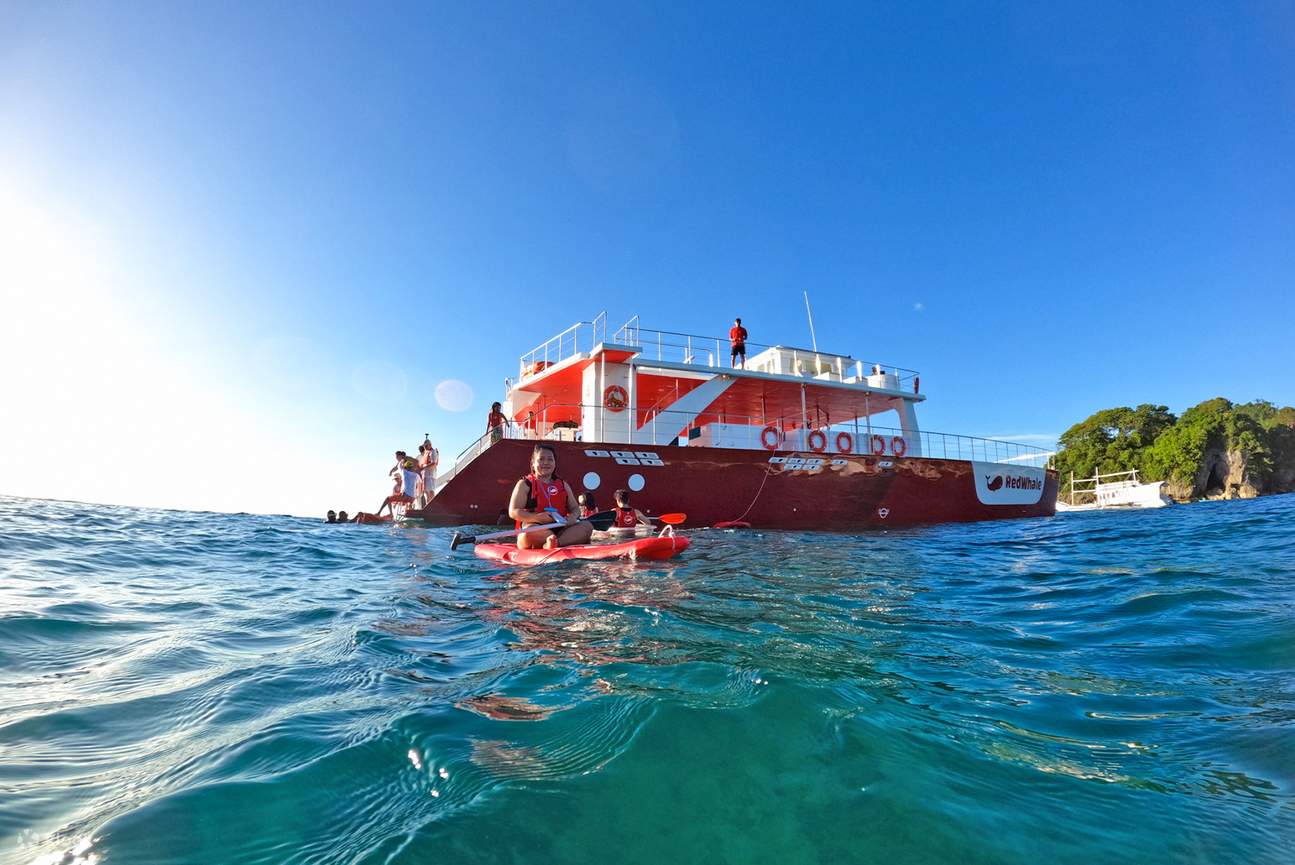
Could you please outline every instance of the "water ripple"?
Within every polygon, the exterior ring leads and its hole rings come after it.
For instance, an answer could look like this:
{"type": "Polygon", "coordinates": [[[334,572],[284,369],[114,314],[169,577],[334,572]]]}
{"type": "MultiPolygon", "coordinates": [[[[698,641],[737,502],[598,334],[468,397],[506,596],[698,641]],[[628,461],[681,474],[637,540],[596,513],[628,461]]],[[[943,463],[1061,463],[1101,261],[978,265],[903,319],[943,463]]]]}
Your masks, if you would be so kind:
{"type": "Polygon", "coordinates": [[[293,518],[169,512],[0,498],[0,861],[177,863],[601,861],[611,851],[638,861],[1063,861],[1283,861],[1295,826],[1295,532],[1295,496],[1165,509],[837,536],[771,532],[698,531],[685,558],[649,566],[606,562],[513,570],[448,551],[445,530],[323,525],[293,518]]]}

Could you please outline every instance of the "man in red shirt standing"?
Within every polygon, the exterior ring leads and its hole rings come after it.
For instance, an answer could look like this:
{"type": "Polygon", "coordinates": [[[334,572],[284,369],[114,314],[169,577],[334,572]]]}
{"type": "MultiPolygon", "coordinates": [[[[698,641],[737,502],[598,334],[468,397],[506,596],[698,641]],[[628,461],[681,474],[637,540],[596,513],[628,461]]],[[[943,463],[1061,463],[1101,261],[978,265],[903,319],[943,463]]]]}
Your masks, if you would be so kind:
{"type": "Polygon", "coordinates": [[[743,327],[741,318],[735,318],[735,325],[729,330],[729,337],[731,344],[731,361],[734,368],[740,367],[745,369],[746,349],[745,343],[748,335],[747,330],[743,327]],[[737,361],[740,355],[741,361],[737,361]]]}

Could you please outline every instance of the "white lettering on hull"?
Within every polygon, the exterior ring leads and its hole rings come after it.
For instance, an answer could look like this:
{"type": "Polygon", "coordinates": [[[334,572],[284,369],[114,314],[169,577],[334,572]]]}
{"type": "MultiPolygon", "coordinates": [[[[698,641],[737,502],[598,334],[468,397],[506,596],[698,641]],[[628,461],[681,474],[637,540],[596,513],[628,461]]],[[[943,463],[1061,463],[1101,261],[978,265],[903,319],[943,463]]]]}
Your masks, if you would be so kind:
{"type": "Polygon", "coordinates": [[[585,456],[593,458],[612,458],[619,465],[665,466],[664,462],[656,452],[586,449],[584,452],[585,456]]]}

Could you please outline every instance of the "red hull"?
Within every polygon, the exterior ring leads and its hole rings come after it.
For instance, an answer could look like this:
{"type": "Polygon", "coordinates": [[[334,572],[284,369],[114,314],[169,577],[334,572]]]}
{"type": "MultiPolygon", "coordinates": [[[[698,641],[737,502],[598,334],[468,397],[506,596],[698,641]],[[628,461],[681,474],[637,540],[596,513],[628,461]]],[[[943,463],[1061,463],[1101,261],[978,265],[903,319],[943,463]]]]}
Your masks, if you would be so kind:
{"type": "MultiPolygon", "coordinates": [[[[630,476],[642,478],[642,489],[634,492],[634,506],[647,513],[686,512],[689,526],[707,526],[728,521],[748,522],[752,528],[847,531],[871,527],[1046,516],[1055,514],[1056,472],[989,463],[919,457],[880,457],[718,448],[642,446],[631,452],[625,446],[553,441],[560,473],[578,494],[597,476],[595,495],[601,507],[608,505],[615,489],[636,487],[630,476]]],[[[516,480],[527,472],[533,441],[503,440],[492,445],[453,476],[421,515],[432,526],[507,524],[506,505],[516,480]]]]}

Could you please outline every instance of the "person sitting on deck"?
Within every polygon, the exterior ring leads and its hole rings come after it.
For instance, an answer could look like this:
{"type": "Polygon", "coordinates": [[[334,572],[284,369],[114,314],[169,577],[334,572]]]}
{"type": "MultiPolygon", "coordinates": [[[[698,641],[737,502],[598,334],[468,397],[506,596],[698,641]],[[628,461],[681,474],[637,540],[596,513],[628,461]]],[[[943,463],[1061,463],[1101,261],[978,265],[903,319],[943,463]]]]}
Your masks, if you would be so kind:
{"type": "Polygon", "coordinates": [[[594,527],[586,521],[568,523],[568,517],[579,513],[579,505],[569,484],[558,476],[556,452],[552,445],[538,444],[533,448],[530,474],[518,480],[511,495],[508,512],[519,528],[550,523],[560,523],[565,525],[556,531],[544,529],[521,533],[517,537],[518,549],[551,548],[589,542],[594,527]]]}
{"type": "Polygon", "coordinates": [[[615,519],[611,527],[622,529],[631,529],[641,524],[651,526],[651,520],[639,511],[630,506],[630,491],[625,489],[618,489],[614,494],[615,508],[614,506],[615,519]]]}

